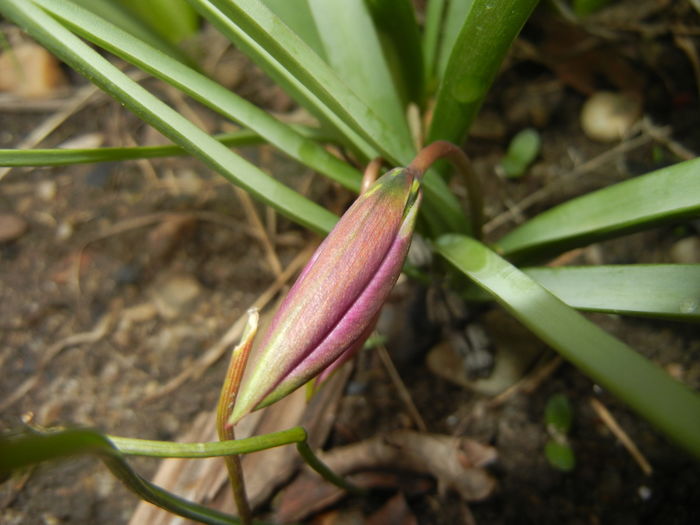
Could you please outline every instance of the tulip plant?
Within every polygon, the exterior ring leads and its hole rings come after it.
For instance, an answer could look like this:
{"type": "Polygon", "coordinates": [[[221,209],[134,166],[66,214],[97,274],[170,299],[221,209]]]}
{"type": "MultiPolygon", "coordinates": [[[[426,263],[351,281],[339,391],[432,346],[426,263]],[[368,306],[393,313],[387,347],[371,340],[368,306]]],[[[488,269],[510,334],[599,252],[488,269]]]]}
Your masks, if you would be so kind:
{"type": "MultiPolygon", "coordinates": [[[[700,320],[700,265],[627,265],[553,268],[534,266],[570,249],[644,229],[700,216],[700,160],[682,162],[570,200],[542,213],[497,239],[481,239],[481,192],[456,144],[462,144],[511,44],[537,4],[537,0],[427,0],[423,23],[419,24],[411,0],[187,0],[200,17],[218,29],[320,122],[317,129],[286,124],[211,80],[166,39],[146,29],[133,15],[106,16],[116,8],[107,0],[0,0],[0,13],[172,141],[173,146],[66,150],[0,150],[0,166],[47,166],[190,154],[288,219],[326,237],[282,303],[267,331],[255,340],[255,313],[241,344],[235,349],[219,406],[218,425],[222,442],[185,444],[128,439],[80,429],[22,432],[0,438],[0,473],[64,455],[97,453],[117,476],[142,497],[173,512],[208,523],[236,523],[234,518],[176,497],[140,478],[127,464],[126,455],[185,457],[226,456],[243,522],[250,522],[236,455],[293,442],[303,457],[326,478],[350,489],[312,455],[302,427],[263,436],[234,440],[235,424],[246,414],[276,401],[320,374],[322,379],[357,350],[372,331],[378,312],[401,270],[415,225],[436,254],[433,272],[450,273],[448,281],[467,297],[496,301],[555,350],[692,455],[700,457],[700,396],[580,314],[579,310],[665,318],[693,322],[700,320]],[[289,188],[229,148],[250,143],[266,143],[353,192],[361,191],[361,168],[380,156],[392,169],[366,188],[342,218],[289,188]],[[245,129],[226,136],[210,136],[115,67],[94,46],[114,55],[171,85],[245,129]],[[430,167],[434,160],[446,156],[467,176],[468,214],[448,186],[449,171],[430,167]],[[260,356],[243,377],[249,349],[260,346],[260,356]],[[344,159],[328,153],[326,142],[344,149],[344,159]],[[419,125],[409,125],[410,114],[420,114],[419,125]]],[[[411,274],[429,278],[414,267],[411,274]]]]}

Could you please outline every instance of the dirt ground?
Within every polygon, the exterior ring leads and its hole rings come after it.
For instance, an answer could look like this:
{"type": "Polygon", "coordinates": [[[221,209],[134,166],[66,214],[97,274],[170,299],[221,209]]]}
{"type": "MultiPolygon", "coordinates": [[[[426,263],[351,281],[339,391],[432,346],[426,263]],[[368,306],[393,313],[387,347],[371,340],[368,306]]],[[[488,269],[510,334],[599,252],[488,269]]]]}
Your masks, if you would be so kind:
{"type": "MultiPolygon", "coordinates": [[[[16,429],[23,424],[88,426],[116,435],[164,440],[182,440],[200,415],[214,409],[226,365],[220,342],[232,325],[315,241],[310,234],[259,206],[191,158],[49,168],[15,169],[0,175],[0,213],[17,218],[24,227],[0,246],[0,430],[16,429]]],[[[700,515],[700,465],[570,365],[556,362],[554,355],[495,306],[465,305],[459,330],[477,330],[485,343],[453,368],[454,352],[439,350],[441,328],[429,322],[445,293],[438,289],[425,290],[404,282],[400,285],[383,320],[389,352],[404,386],[397,383],[379,350],[364,350],[340,388],[319,443],[326,452],[375,437],[413,430],[476,442],[495,457],[485,467],[471,466],[472,498],[434,472],[404,473],[396,479],[373,481],[369,496],[344,498],[299,519],[307,523],[624,523],[694,523],[700,515]],[[565,394],[573,409],[573,426],[567,437],[577,461],[567,473],[549,465],[543,449],[550,436],[544,418],[545,405],[554,394],[565,394]],[[491,359],[513,359],[520,376],[499,378],[498,390],[518,382],[519,388],[500,394],[467,376],[487,373],[491,359]],[[600,416],[603,405],[647,460],[651,472],[625,449],[600,416]]],[[[698,57],[700,17],[687,2],[637,2],[639,10],[595,19],[587,29],[574,27],[543,10],[527,25],[493,88],[466,148],[486,186],[487,232],[491,240],[532,215],[568,198],[694,155],[700,148],[700,61],[698,57]],[[640,102],[643,117],[622,140],[604,143],[590,139],[580,128],[581,107],[590,96],[603,90],[626,93],[640,102]],[[508,181],[498,170],[510,137],[528,125],[538,130],[543,144],[539,157],[522,178],[508,181]]],[[[0,483],[0,522],[10,524],[125,524],[130,520],[139,501],[95,459],[84,457],[38,467],[0,483]]],[[[162,143],[162,138],[99,92],[84,100],[84,81],[67,71],[68,83],[51,102],[0,96],[0,148],[16,147],[40,126],[74,103],[54,131],[30,147],[54,147],[77,137],[82,143],[108,146],[162,143]]],[[[700,341],[697,325],[605,315],[588,316],[696,390],[700,389],[700,341]]],[[[577,263],[700,262],[698,220],[595,245],[569,255],[577,263]]],[[[288,184],[339,212],[352,196],[267,147],[247,147],[241,153],[288,184]]],[[[292,102],[231,50],[221,58],[229,69],[227,83],[260,105],[287,115],[299,116],[292,102]]],[[[231,129],[216,116],[150,79],[145,84],[212,132],[231,129]]],[[[155,475],[159,461],[138,457],[131,462],[144,477],[155,475]]],[[[262,505],[261,516],[273,517],[286,500],[283,496],[262,505]]]]}

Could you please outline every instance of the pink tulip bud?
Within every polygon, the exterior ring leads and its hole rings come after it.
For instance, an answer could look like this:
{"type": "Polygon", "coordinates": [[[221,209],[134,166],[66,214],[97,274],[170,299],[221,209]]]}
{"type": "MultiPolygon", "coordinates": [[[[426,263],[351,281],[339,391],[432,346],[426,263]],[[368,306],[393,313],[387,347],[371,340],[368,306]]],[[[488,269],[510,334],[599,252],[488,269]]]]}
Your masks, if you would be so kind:
{"type": "Polygon", "coordinates": [[[400,274],[410,243],[421,196],[420,173],[412,168],[395,168],[381,177],[352,204],[314,254],[285,298],[262,339],[257,360],[243,379],[229,423],[234,424],[246,414],[277,401],[325,370],[334,368],[361,347],[372,331],[376,317],[400,274]]]}

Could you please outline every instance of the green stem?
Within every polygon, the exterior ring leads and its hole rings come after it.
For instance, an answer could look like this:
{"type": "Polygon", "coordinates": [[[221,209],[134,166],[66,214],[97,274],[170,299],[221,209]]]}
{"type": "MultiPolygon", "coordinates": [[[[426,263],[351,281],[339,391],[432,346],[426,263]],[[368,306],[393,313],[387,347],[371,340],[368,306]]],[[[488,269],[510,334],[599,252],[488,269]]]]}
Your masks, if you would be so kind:
{"type": "Polygon", "coordinates": [[[342,489],[352,493],[361,493],[364,491],[337,474],[333,471],[315,455],[309,446],[307,440],[305,439],[297,443],[297,449],[299,453],[308,465],[326,480],[342,489]]]}
{"type": "MultiPolygon", "coordinates": [[[[244,372],[257,330],[259,316],[256,308],[248,311],[249,317],[240,342],[232,352],[230,362],[225,379],[223,383],[217,408],[217,429],[220,441],[235,440],[234,426],[228,421],[235,402],[242,377],[244,372]]],[[[224,458],[231,482],[233,493],[241,520],[244,525],[250,524],[252,520],[252,512],[246,495],[244,479],[239,455],[229,455],[224,458]]]]}
{"type": "Polygon", "coordinates": [[[181,443],[130,438],[107,435],[109,439],[120,452],[127,455],[169,458],[194,458],[217,457],[235,454],[244,454],[299,442],[306,439],[306,431],[301,427],[295,427],[285,430],[244,439],[199,443],[181,443]]]}

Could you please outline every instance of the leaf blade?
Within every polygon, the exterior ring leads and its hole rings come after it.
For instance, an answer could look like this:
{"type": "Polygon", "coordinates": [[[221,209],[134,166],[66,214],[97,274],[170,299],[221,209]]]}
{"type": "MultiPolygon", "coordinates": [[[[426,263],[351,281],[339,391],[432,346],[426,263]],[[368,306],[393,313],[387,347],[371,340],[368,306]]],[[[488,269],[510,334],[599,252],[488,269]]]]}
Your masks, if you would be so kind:
{"type": "Polygon", "coordinates": [[[497,242],[497,248],[509,257],[525,260],[543,257],[592,242],[666,223],[700,215],[700,159],[693,159],[643,175],[625,181],[571,200],[544,212],[507,234],[497,242]]]}
{"type": "Polygon", "coordinates": [[[619,398],[694,455],[700,458],[700,396],[631,349],[594,325],[559,300],[526,275],[479,242],[465,236],[449,235],[437,240],[437,251],[459,270],[493,295],[495,299],[534,333],[602,386],[619,398]]]}

